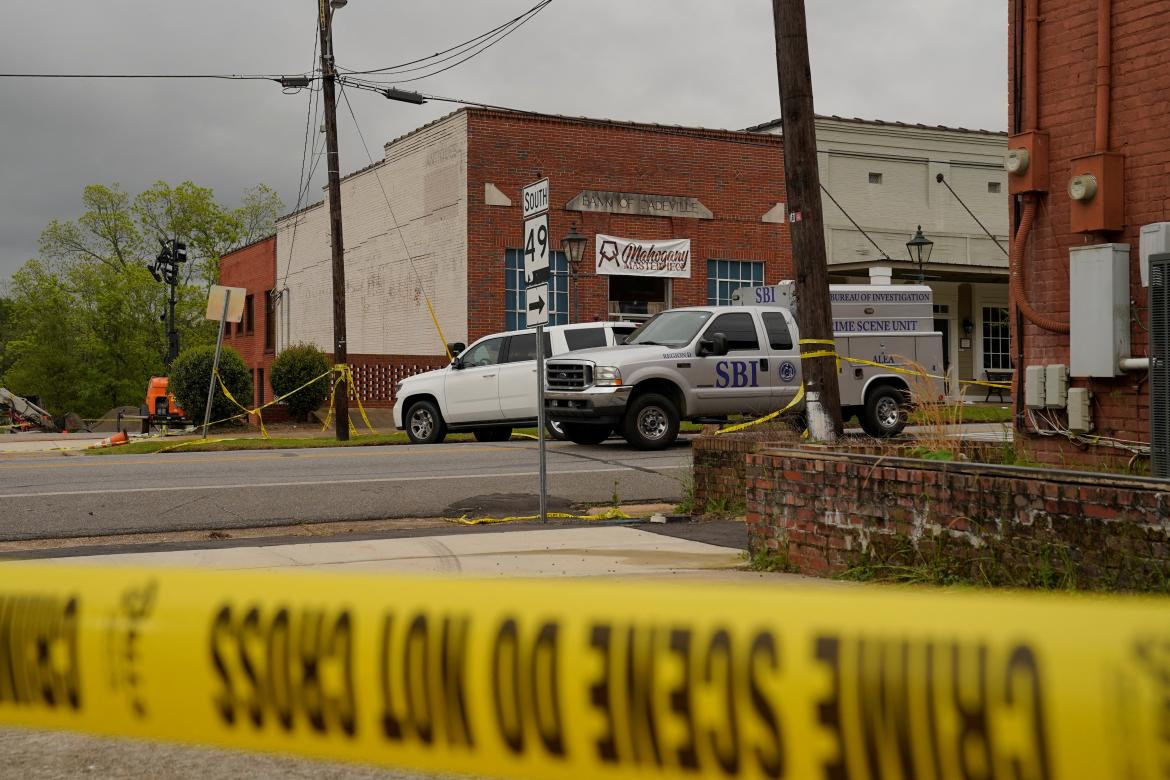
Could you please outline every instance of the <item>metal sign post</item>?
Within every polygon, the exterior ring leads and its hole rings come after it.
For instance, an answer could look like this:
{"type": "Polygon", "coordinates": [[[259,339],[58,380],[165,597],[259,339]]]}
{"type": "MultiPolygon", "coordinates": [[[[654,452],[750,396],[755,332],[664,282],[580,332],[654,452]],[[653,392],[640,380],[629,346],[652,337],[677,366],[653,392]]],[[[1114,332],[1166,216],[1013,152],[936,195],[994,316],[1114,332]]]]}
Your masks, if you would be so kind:
{"type": "Polygon", "coordinates": [[[539,509],[541,522],[547,522],[547,486],[545,414],[545,349],[544,326],[548,323],[549,297],[549,251],[548,228],[549,180],[545,178],[523,188],[522,195],[524,234],[523,242],[526,289],[526,322],[528,326],[535,326],[536,340],[539,474],[539,509]]]}
{"type": "Polygon", "coordinates": [[[213,285],[209,293],[208,303],[205,319],[219,319],[218,333],[202,429],[202,438],[206,438],[209,425],[223,338],[227,322],[239,323],[242,319],[245,299],[246,289],[213,285]],[[219,314],[215,315],[216,304],[222,296],[222,303],[219,314]]]}

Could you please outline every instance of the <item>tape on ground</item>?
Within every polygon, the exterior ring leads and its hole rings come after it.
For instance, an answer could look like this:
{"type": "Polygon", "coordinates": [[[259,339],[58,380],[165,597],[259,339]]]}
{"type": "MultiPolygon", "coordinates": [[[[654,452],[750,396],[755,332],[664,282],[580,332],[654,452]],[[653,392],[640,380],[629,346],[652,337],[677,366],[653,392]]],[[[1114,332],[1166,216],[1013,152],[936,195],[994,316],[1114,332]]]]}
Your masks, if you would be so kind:
{"type": "Polygon", "coordinates": [[[526,778],[861,777],[1080,779],[1164,777],[1170,693],[1170,623],[1166,601],[860,589],[631,583],[496,581],[277,573],[226,573],[7,565],[0,570],[0,723],[208,744],[439,771],[526,778]]]}

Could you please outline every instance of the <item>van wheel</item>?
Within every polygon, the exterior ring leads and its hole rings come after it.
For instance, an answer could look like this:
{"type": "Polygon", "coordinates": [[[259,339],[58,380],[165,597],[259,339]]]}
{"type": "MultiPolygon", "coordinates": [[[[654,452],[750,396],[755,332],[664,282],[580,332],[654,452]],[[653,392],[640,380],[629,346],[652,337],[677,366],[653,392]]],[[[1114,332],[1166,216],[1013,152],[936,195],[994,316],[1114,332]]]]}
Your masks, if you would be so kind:
{"type": "Polygon", "coordinates": [[[599,445],[608,438],[612,431],[611,426],[576,423],[561,423],[564,434],[569,441],[579,445],[599,445]]]}
{"type": "Polygon", "coordinates": [[[623,422],[623,435],[630,444],[636,448],[646,450],[654,450],[663,449],[671,445],[677,438],[680,422],[679,412],[669,399],[662,395],[654,393],[647,393],[634,399],[627,409],[623,422]]]}
{"type": "Polygon", "coordinates": [[[508,426],[498,426],[494,427],[477,429],[473,433],[475,439],[480,442],[501,442],[509,440],[512,434],[512,427],[508,426]]]}
{"type": "Polygon", "coordinates": [[[904,392],[891,386],[881,386],[870,393],[865,402],[864,410],[860,417],[861,426],[866,433],[877,438],[891,437],[901,433],[907,423],[905,411],[906,397],[904,392]]]}
{"type": "Polygon", "coordinates": [[[446,435],[446,425],[437,407],[431,400],[420,400],[411,405],[406,416],[406,431],[411,442],[415,444],[429,444],[442,442],[446,435]]]}

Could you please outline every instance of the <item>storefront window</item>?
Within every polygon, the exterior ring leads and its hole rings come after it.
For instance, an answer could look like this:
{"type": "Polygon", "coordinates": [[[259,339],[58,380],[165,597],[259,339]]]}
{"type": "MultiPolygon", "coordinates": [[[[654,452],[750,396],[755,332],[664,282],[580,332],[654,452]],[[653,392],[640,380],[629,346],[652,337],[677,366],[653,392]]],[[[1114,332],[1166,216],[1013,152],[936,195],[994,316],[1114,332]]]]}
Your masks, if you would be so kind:
{"type": "Polygon", "coordinates": [[[731,296],[734,291],[745,286],[762,286],[764,282],[764,263],[756,261],[716,260],[708,260],[708,305],[728,305],[732,303],[731,296]]]}
{"type": "MultiPolygon", "coordinates": [[[[526,286],[523,270],[523,252],[519,249],[507,249],[505,260],[505,330],[519,330],[527,327],[526,312],[526,286]]],[[[568,310],[568,281],[567,258],[563,252],[552,252],[550,258],[550,296],[549,325],[567,324],[568,310]]]]}
{"type": "Polygon", "coordinates": [[[982,310],[982,346],[983,368],[993,370],[1011,370],[1010,347],[1010,334],[1008,309],[1004,307],[994,307],[984,306],[982,310]]]}
{"type": "Polygon", "coordinates": [[[635,320],[643,320],[666,309],[669,301],[669,279],[649,276],[613,275],[609,277],[609,313],[612,318],[635,320]]]}

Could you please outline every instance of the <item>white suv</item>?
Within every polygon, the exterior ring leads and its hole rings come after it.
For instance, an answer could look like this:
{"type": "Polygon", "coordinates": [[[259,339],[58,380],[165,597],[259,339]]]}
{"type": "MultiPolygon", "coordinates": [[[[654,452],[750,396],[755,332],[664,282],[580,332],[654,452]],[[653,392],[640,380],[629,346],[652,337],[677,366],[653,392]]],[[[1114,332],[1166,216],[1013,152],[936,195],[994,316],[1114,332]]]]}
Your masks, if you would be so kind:
{"type": "MultiPolygon", "coordinates": [[[[466,349],[460,344],[453,344],[451,351],[456,357],[449,367],[408,377],[397,386],[393,411],[395,427],[406,431],[412,443],[440,443],[449,431],[471,431],[479,441],[506,441],[514,427],[534,426],[537,421],[536,337],[534,328],[485,336],[466,349]]],[[[552,326],[545,328],[545,356],[550,357],[580,350],[616,345],[637,328],[636,323],[604,322],[552,326]]],[[[550,433],[559,438],[563,437],[558,426],[550,426],[550,433]]]]}

